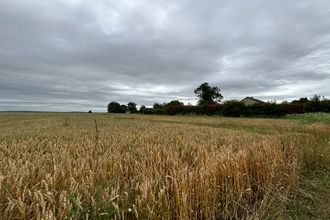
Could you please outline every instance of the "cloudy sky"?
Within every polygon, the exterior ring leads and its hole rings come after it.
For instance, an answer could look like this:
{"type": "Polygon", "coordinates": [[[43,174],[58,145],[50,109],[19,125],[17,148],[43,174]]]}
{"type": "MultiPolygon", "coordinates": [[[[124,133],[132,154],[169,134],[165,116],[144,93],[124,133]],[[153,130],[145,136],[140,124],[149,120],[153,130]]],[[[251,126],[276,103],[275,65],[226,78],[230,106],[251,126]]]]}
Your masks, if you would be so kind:
{"type": "Polygon", "coordinates": [[[131,100],[140,105],[151,105],[155,102],[165,102],[174,99],[192,103],[196,102],[193,90],[204,81],[220,87],[223,95],[227,99],[251,96],[265,100],[282,100],[310,96],[316,93],[330,98],[330,0],[324,0],[202,0],[119,0],[0,0],[0,110],[40,110],[63,111],[106,111],[107,102],[116,101],[124,104],[131,100]]]}

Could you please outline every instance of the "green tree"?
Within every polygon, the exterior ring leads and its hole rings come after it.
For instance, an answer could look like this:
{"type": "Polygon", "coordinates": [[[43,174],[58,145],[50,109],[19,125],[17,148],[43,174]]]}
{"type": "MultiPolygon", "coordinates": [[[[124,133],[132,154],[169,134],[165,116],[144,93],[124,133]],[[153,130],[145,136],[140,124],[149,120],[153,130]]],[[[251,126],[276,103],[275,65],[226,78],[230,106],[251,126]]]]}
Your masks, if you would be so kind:
{"type": "Polygon", "coordinates": [[[173,100],[171,101],[165,105],[165,107],[172,106],[184,106],[184,103],[183,103],[178,100],[173,100]]]}
{"type": "Polygon", "coordinates": [[[207,82],[203,82],[199,87],[194,90],[194,92],[197,96],[199,98],[198,103],[198,105],[202,105],[211,104],[217,103],[221,101],[223,97],[221,93],[220,92],[220,88],[216,87],[211,87],[207,82]]]}
{"type": "Polygon", "coordinates": [[[313,112],[319,112],[321,108],[321,96],[316,94],[311,99],[310,105],[312,113],[313,112]]]}
{"type": "Polygon", "coordinates": [[[121,105],[120,108],[121,108],[120,113],[125,113],[128,109],[127,105],[121,105]]]}
{"type": "Polygon", "coordinates": [[[108,113],[122,113],[122,110],[120,104],[117,102],[110,102],[108,105],[108,113]]]}
{"type": "Polygon", "coordinates": [[[140,113],[144,114],[146,110],[146,106],[144,105],[142,105],[139,110],[140,113]]]}
{"type": "Polygon", "coordinates": [[[164,108],[164,104],[154,103],[153,108],[154,109],[163,109],[164,108]]]}
{"type": "Polygon", "coordinates": [[[132,113],[136,113],[137,112],[136,103],[130,102],[127,104],[128,110],[132,113]]]}

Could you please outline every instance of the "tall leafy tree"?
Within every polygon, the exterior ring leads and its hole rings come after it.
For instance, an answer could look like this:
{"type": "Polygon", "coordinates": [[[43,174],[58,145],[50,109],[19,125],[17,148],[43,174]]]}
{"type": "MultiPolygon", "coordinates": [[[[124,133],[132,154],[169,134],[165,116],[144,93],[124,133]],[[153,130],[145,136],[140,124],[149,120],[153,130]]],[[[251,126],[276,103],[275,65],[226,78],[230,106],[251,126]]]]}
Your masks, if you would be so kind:
{"type": "Polygon", "coordinates": [[[199,87],[194,90],[194,92],[197,96],[199,98],[198,105],[202,105],[211,104],[217,103],[221,101],[223,97],[221,93],[220,92],[220,88],[218,87],[211,87],[207,82],[203,82],[199,87]]]}
{"type": "Polygon", "coordinates": [[[144,105],[142,105],[139,110],[140,113],[144,114],[146,110],[146,106],[144,105]]]}
{"type": "Polygon", "coordinates": [[[121,105],[117,102],[110,102],[108,105],[108,113],[122,113],[122,110],[121,105]]]}
{"type": "Polygon", "coordinates": [[[165,107],[172,106],[182,106],[185,104],[183,103],[178,100],[173,100],[171,101],[170,102],[165,104],[165,107]]]}
{"type": "Polygon", "coordinates": [[[127,104],[128,110],[132,113],[136,113],[137,112],[136,103],[130,102],[127,104]]]}
{"type": "Polygon", "coordinates": [[[163,109],[165,105],[164,104],[154,103],[153,108],[154,109],[163,109]]]}
{"type": "Polygon", "coordinates": [[[126,105],[121,105],[120,107],[120,111],[121,113],[125,113],[128,109],[128,106],[126,105]]]}

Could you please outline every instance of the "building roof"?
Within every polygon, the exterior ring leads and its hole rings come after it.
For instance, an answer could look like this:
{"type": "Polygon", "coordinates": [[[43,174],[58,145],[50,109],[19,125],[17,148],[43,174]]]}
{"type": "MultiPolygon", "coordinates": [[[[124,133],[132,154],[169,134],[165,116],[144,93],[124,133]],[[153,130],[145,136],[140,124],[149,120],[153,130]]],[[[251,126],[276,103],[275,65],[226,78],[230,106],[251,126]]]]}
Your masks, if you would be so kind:
{"type": "Polygon", "coordinates": [[[259,100],[252,97],[247,97],[241,100],[242,103],[244,100],[249,99],[254,101],[258,103],[265,103],[261,100],[259,100]]]}

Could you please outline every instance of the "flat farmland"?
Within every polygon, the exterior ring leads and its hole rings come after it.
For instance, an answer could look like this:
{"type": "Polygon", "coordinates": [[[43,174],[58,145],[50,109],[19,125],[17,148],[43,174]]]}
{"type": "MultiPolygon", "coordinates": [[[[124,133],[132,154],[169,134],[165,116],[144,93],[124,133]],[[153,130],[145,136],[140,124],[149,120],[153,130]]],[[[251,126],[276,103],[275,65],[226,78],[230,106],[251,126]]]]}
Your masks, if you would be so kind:
{"type": "Polygon", "coordinates": [[[52,113],[0,113],[0,219],[253,219],[276,218],[329,218],[330,125],[326,123],[283,119],[268,119],[189,116],[156,116],[116,114],[52,113]]]}

